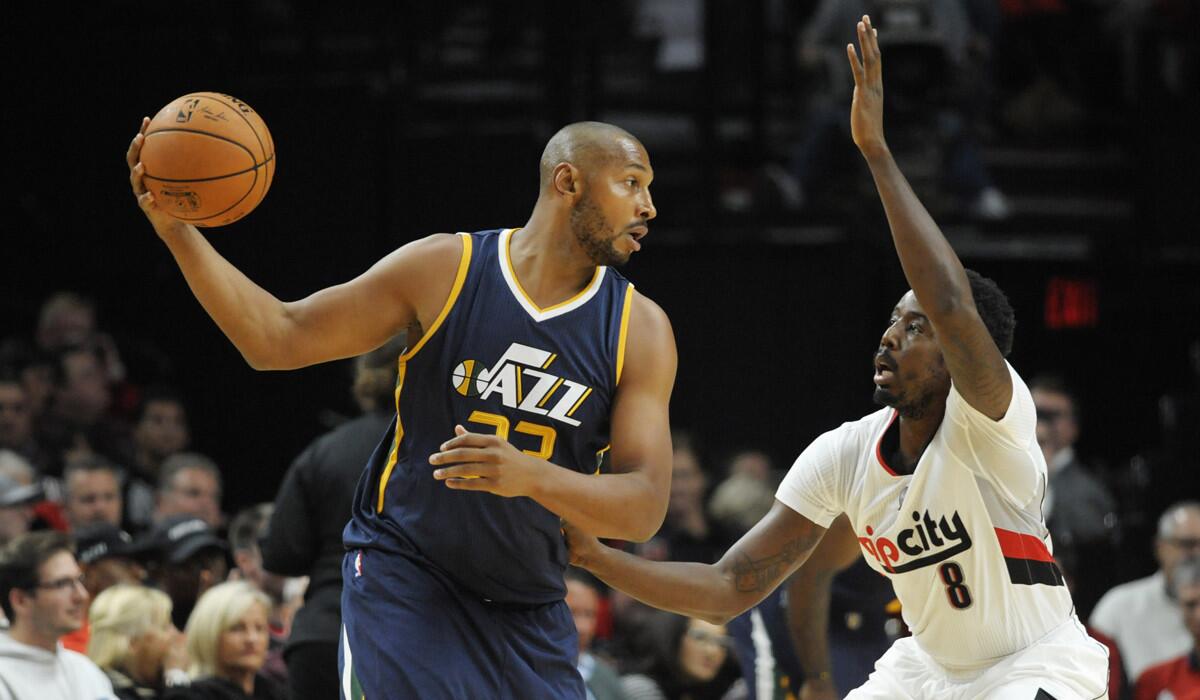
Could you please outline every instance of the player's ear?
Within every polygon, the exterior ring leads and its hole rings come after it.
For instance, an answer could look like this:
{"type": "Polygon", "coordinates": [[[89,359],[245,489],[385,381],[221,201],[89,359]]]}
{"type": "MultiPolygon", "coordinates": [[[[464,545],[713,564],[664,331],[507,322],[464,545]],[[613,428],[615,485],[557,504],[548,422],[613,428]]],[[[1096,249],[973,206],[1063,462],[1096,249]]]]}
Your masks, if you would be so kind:
{"type": "Polygon", "coordinates": [[[573,198],[579,196],[582,191],[582,172],[572,164],[563,162],[557,165],[554,170],[553,185],[556,192],[561,195],[573,198]]]}

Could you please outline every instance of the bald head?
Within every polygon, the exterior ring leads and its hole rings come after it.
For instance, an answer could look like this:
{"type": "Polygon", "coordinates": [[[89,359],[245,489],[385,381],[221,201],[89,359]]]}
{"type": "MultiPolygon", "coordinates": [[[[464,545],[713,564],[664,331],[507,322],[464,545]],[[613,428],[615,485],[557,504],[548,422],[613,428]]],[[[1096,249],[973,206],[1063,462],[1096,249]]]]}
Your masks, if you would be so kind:
{"type": "Polygon", "coordinates": [[[644,147],[636,138],[620,127],[601,122],[586,121],[569,124],[558,131],[547,143],[540,160],[540,188],[544,190],[553,182],[555,169],[559,164],[566,163],[573,165],[585,174],[590,173],[606,165],[627,160],[636,153],[644,153],[644,147]]]}

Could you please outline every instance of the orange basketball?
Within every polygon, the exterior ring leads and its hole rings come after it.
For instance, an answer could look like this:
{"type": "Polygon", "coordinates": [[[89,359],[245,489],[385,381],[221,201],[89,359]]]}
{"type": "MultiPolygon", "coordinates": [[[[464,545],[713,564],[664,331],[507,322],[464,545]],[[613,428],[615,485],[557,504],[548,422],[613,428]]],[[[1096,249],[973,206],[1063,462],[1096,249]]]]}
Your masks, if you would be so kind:
{"type": "Polygon", "coordinates": [[[196,92],[177,98],[161,109],[150,122],[140,157],[145,168],[144,182],[161,208],[180,220],[202,227],[222,226],[242,218],[261,202],[270,186],[275,168],[275,149],[269,132],[263,120],[249,105],[229,95],[209,92],[196,92]]]}

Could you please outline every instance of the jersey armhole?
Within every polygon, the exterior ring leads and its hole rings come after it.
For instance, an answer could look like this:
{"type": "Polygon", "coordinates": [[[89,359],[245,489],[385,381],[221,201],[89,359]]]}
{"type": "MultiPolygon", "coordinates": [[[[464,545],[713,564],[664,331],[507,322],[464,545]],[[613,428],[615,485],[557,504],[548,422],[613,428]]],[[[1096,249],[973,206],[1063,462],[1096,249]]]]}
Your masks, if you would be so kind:
{"type": "Polygon", "coordinates": [[[617,353],[615,371],[615,384],[619,385],[622,376],[628,333],[628,326],[634,290],[634,285],[627,282],[622,309],[618,340],[617,353]]]}
{"type": "Polygon", "coordinates": [[[416,355],[425,344],[438,330],[454,306],[461,291],[470,267],[473,239],[470,233],[462,233],[458,234],[462,239],[463,248],[455,279],[447,299],[438,316],[416,344],[400,356],[399,362],[403,364],[416,355]]]}

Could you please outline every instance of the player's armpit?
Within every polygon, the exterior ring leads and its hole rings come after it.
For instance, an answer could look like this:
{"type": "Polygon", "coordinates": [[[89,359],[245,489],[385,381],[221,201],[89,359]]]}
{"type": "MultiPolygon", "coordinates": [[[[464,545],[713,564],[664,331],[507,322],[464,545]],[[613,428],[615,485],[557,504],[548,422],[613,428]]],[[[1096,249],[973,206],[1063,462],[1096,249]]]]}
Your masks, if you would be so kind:
{"type": "MultiPolygon", "coordinates": [[[[383,258],[355,279],[324,289],[298,301],[284,303],[280,322],[273,329],[276,336],[269,344],[271,352],[253,365],[261,369],[290,369],[359,355],[378,347],[402,330],[416,326],[427,334],[433,330],[452,295],[460,286],[469,264],[469,244],[463,235],[436,234],[407,244],[383,258]]],[[[413,348],[421,339],[410,337],[408,347],[413,348]]]]}

